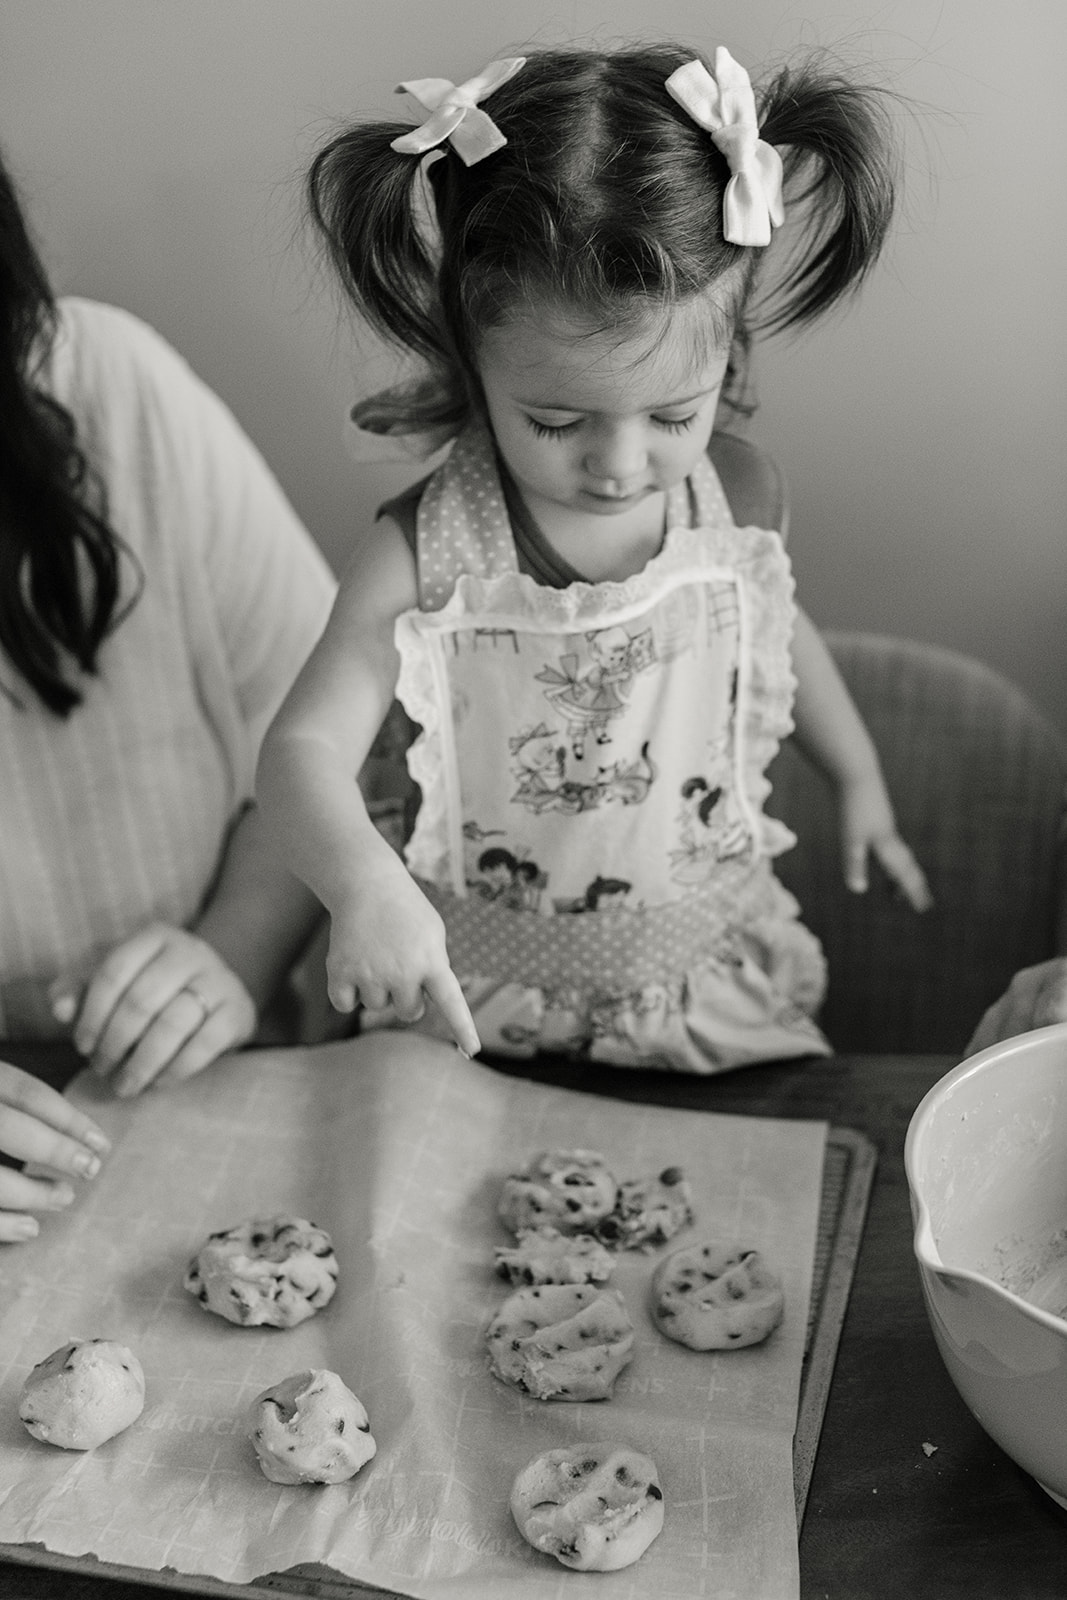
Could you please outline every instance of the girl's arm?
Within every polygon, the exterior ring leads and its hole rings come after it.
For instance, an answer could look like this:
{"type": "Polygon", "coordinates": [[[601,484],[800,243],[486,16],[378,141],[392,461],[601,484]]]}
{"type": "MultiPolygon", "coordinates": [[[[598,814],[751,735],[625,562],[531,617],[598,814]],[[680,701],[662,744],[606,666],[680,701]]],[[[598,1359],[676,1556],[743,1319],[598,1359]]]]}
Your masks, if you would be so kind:
{"type": "Polygon", "coordinates": [[[852,891],[862,893],[868,888],[868,855],[872,850],[887,874],[917,911],[927,910],[933,902],[925,877],[912,853],[897,833],[895,818],[875,747],[824,640],[803,611],[798,610],[793,642],[793,666],[798,681],[794,714],[796,737],[803,751],[837,787],[840,799],[845,882],[852,891]]]}
{"type": "Polygon", "coordinates": [[[417,603],[414,559],[400,531],[390,519],[381,518],[345,576],[327,626],[263,742],[256,791],[265,821],[282,856],[327,908],[332,919],[327,973],[330,999],[340,1011],[352,1010],[358,999],[371,1010],[392,1006],[401,1021],[414,1021],[422,1014],[425,994],[439,1006],[461,1048],[473,1055],[481,1047],[464,996],[448,961],[443,923],[373,824],[356,780],[393,698],[399,664],[393,636],[396,617],[417,603]]]}

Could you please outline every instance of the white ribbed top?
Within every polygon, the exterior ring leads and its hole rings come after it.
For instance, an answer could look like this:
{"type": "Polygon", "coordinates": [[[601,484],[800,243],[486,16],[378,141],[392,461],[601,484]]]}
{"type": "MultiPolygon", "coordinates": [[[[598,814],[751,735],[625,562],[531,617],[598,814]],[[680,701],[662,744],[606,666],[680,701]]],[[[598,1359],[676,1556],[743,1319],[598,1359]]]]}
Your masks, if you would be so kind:
{"type": "MultiPolygon", "coordinates": [[[[217,868],[225,832],[236,807],[249,795],[261,735],[324,624],[335,587],[328,566],[232,414],[154,331],[124,311],[81,300],[61,301],[62,323],[43,381],[74,417],[82,446],[108,486],[110,519],[144,575],[141,596],[103,648],[99,677],[85,681],[85,702],[65,721],[50,715],[0,659],[2,682],[22,700],[22,709],[0,696],[0,992],[9,1014],[0,1024],[6,1034],[35,1032],[33,994],[55,976],[79,969],[153,917],[185,924],[194,916],[217,868]]],[[[123,561],[124,591],[132,595],[138,580],[133,561],[123,561]]]]}

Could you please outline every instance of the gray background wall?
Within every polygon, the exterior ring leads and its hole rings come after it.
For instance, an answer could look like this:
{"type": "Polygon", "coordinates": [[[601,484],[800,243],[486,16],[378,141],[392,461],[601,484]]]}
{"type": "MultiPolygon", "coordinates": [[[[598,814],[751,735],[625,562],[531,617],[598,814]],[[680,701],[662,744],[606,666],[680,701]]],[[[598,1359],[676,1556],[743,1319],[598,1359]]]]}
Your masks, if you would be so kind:
{"type": "Polygon", "coordinates": [[[493,56],[570,38],[601,42],[665,35],[710,46],[723,41],[751,70],[787,57],[799,46],[824,46],[914,102],[899,124],[906,151],[906,201],[888,257],[853,308],[800,339],[767,342],[757,357],[762,406],[754,430],[785,466],[793,493],[793,552],[800,596],[818,624],[890,631],[965,649],[1015,678],[1067,733],[1067,368],[1062,66],[1067,57],[1067,6],[1052,0],[855,0],[848,6],[828,0],[644,0],[314,0],[0,0],[0,143],[30,199],[38,235],[60,288],[122,304],[154,323],[236,410],[334,564],[340,566],[381,498],[414,475],[397,467],[356,467],[343,452],[341,420],[348,401],[370,384],[379,364],[352,331],[299,226],[298,179],[315,144],[350,112],[392,110],[391,89],[401,76],[466,76],[493,56]]]}

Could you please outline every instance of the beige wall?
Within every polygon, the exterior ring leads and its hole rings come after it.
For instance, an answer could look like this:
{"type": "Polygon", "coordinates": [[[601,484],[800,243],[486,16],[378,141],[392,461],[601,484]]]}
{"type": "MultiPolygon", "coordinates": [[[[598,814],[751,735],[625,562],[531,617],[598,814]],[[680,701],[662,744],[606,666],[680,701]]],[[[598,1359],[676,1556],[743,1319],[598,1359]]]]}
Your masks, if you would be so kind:
{"type": "Polygon", "coordinates": [[[489,58],[532,42],[667,35],[708,45],[723,41],[752,69],[803,44],[829,45],[918,103],[906,118],[907,200],[889,257],[852,309],[800,340],[768,344],[758,359],[763,406],[756,430],[788,470],[794,503],[792,547],[802,601],[822,625],[870,627],[945,643],[985,659],[1021,683],[1067,732],[1067,366],[1063,285],[1067,253],[1061,128],[1067,9],[1061,0],[855,0],[848,6],[828,0],[643,0],[227,0],[0,0],[0,141],[31,199],[37,230],[61,288],[123,304],[153,322],[225,397],[269,458],[300,512],[338,566],[379,499],[412,476],[396,468],[355,468],[343,454],[340,423],[346,403],[366,381],[356,344],[298,229],[297,178],[314,143],[349,111],[384,109],[398,77],[467,74],[489,58]]]}

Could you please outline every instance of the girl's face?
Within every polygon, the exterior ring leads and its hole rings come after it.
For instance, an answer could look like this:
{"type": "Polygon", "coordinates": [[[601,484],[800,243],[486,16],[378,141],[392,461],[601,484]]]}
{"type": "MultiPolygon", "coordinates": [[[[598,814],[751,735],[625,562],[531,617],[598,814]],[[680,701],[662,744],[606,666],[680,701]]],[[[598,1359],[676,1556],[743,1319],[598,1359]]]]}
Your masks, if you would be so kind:
{"type": "Polygon", "coordinates": [[[660,339],[596,331],[547,309],[530,308],[521,318],[489,331],[481,341],[478,364],[489,420],[499,449],[533,516],[565,513],[632,521],[646,512],[663,515],[656,498],[688,476],[707,449],[726,368],[728,350],[711,348],[705,334],[686,337],[693,318],[707,312],[707,307],[680,308],[660,339]]]}

